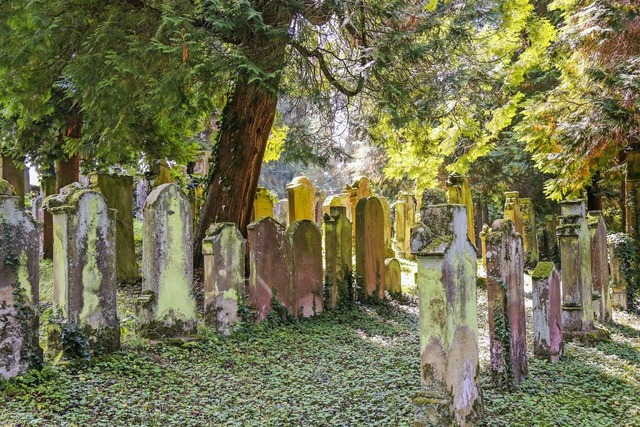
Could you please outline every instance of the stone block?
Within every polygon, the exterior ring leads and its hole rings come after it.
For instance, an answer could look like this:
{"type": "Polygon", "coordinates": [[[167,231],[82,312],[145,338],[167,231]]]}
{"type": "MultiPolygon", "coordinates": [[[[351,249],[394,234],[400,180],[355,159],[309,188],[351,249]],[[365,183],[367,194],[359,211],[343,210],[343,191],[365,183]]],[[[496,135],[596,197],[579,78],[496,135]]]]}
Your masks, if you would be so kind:
{"type": "Polygon", "coordinates": [[[306,219],[315,221],[315,189],[309,178],[302,176],[300,176],[293,179],[286,187],[288,193],[289,207],[288,205],[289,223],[292,226],[294,222],[306,219]]]}

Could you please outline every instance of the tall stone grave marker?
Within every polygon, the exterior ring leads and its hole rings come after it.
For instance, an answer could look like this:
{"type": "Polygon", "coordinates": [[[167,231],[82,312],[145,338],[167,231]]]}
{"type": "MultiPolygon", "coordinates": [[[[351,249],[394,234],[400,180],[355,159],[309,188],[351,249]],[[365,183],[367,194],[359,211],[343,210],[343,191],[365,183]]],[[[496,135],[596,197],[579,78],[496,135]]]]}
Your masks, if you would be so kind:
{"type": "Polygon", "coordinates": [[[384,238],[385,256],[389,258],[394,258],[395,254],[392,247],[391,230],[391,208],[386,198],[382,197],[378,197],[383,209],[383,218],[384,238]]]}
{"type": "Polygon", "coordinates": [[[535,217],[535,213],[531,199],[527,198],[521,198],[519,201],[523,226],[522,237],[526,263],[531,266],[535,266],[539,262],[537,235],[535,217]]]}
{"type": "Polygon", "coordinates": [[[612,306],[616,306],[625,310],[628,308],[627,299],[627,281],[622,269],[624,263],[619,254],[620,248],[632,244],[632,237],[621,233],[608,236],[608,251],[610,259],[610,273],[611,301],[612,306]]]}
{"type": "Polygon", "coordinates": [[[246,241],[234,223],[215,223],[210,228],[202,244],[204,259],[204,299],[205,321],[209,324],[224,332],[228,332],[230,327],[240,320],[238,310],[245,294],[245,255],[246,241]]]}
{"type": "Polygon", "coordinates": [[[534,357],[548,360],[556,363],[562,355],[563,349],[562,313],[561,306],[560,276],[557,271],[553,262],[539,262],[532,274],[533,290],[533,338],[534,357]]]}
{"type": "Polygon", "coordinates": [[[171,337],[194,333],[196,328],[196,305],[193,293],[192,212],[189,199],[176,183],[158,185],[147,197],[143,211],[143,292],[139,302],[144,325],[143,334],[149,337],[171,337]]]}
{"type": "Polygon", "coordinates": [[[274,206],[274,218],[281,224],[286,227],[288,225],[289,217],[289,203],[288,199],[280,199],[274,206]]]}
{"type": "Polygon", "coordinates": [[[287,302],[283,299],[288,296],[289,281],[287,269],[284,240],[285,230],[283,226],[272,218],[267,217],[248,225],[248,239],[250,263],[249,292],[248,303],[257,310],[258,320],[264,320],[271,310],[272,299],[275,293],[277,298],[287,307],[287,302]]]}
{"type": "Polygon", "coordinates": [[[389,258],[385,260],[385,291],[389,292],[391,295],[396,296],[400,295],[402,291],[401,267],[399,261],[394,258],[389,258]]]}
{"type": "Polygon", "coordinates": [[[372,298],[383,299],[385,287],[385,261],[383,221],[384,212],[380,201],[375,197],[362,198],[358,203],[356,211],[356,273],[358,277],[359,291],[359,296],[363,301],[372,298]]]}
{"type": "Polygon", "coordinates": [[[131,283],[140,277],[136,260],[133,226],[133,178],[129,176],[99,173],[89,175],[90,187],[98,190],[105,197],[108,207],[116,210],[116,277],[118,282],[127,283],[131,283]]]}
{"type": "Polygon", "coordinates": [[[412,252],[416,255],[418,268],[417,279],[419,302],[419,321],[422,394],[414,399],[415,409],[415,426],[473,426],[480,420],[482,413],[482,404],[479,380],[479,363],[476,276],[476,250],[468,240],[466,210],[462,205],[446,205],[422,206],[422,223],[414,229],[411,238],[412,252]]]}
{"type": "Polygon", "coordinates": [[[594,318],[592,299],[592,289],[590,235],[586,217],[584,200],[569,200],[561,203],[561,212],[560,223],[557,228],[557,233],[560,241],[562,290],[562,324],[565,337],[570,338],[581,335],[592,330],[594,318]]]}
{"type": "Polygon", "coordinates": [[[318,227],[311,219],[294,222],[287,230],[285,236],[285,252],[288,265],[289,283],[289,292],[285,299],[292,314],[301,317],[311,317],[323,311],[323,278],[322,255],[322,237],[318,227]]]}
{"type": "Polygon", "coordinates": [[[40,239],[38,227],[34,219],[23,211],[18,197],[14,195],[13,189],[7,181],[0,179],[0,377],[7,379],[25,373],[30,369],[39,368],[42,362],[42,351],[39,346],[39,322],[38,315],[39,293],[39,243],[40,239]]]}
{"type": "Polygon", "coordinates": [[[315,189],[310,181],[307,177],[301,176],[293,179],[293,181],[287,185],[288,198],[289,202],[288,210],[289,214],[289,224],[292,226],[294,222],[306,219],[315,221],[315,189]]]}
{"type": "Polygon", "coordinates": [[[334,309],[342,303],[350,304],[353,300],[353,280],[352,235],[351,224],[346,215],[346,207],[340,206],[330,206],[330,213],[324,215],[325,257],[325,285],[328,291],[325,302],[327,309],[334,309]]]}
{"type": "Polygon", "coordinates": [[[514,224],[516,232],[522,236],[524,230],[520,205],[519,193],[517,191],[513,192],[505,192],[505,196],[504,219],[511,220],[514,224]]]}
{"type": "Polygon", "coordinates": [[[449,200],[449,203],[454,204],[461,204],[467,207],[468,231],[469,239],[475,247],[475,219],[474,206],[472,198],[471,187],[470,188],[468,177],[453,174],[449,176],[447,183],[449,200]]]}
{"type": "MultiPolygon", "coordinates": [[[[116,211],[108,207],[105,197],[100,193],[87,188],[78,183],[74,183],[60,189],[59,194],[48,197],[45,201],[45,208],[52,214],[54,235],[53,250],[54,307],[62,317],[62,323],[81,331],[88,340],[90,351],[98,354],[118,350],[120,340],[120,330],[116,306],[116,211]]],[[[57,349],[61,346],[59,331],[53,330],[50,335],[50,348],[57,349]]]]}
{"type": "Polygon", "coordinates": [[[609,285],[610,279],[607,240],[607,228],[603,217],[601,211],[590,211],[587,218],[591,237],[590,245],[591,251],[591,266],[593,289],[593,306],[595,319],[601,322],[607,322],[611,320],[612,307],[609,292],[609,285]]]}
{"type": "Polygon", "coordinates": [[[487,282],[487,295],[489,311],[489,326],[492,375],[497,382],[508,387],[516,386],[526,377],[528,370],[526,348],[525,304],[524,287],[524,257],[521,236],[515,232],[513,223],[509,220],[496,220],[491,230],[486,236],[487,252],[486,256],[487,282]]]}
{"type": "Polygon", "coordinates": [[[269,190],[263,187],[258,187],[255,198],[254,202],[253,213],[253,221],[256,221],[265,217],[274,217],[274,198],[275,198],[269,190]]]}

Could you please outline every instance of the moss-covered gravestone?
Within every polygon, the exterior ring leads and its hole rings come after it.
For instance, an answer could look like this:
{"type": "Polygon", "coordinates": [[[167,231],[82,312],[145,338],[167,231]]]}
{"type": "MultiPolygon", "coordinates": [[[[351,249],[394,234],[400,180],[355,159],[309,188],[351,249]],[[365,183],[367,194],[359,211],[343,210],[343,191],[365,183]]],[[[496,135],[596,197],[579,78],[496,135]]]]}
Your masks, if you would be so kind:
{"type": "Polygon", "coordinates": [[[316,190],[315,197],[314,211],[315,219],[315,223],[320,227],[322,226],[324,210],[323,203],[326,198],[326,192],[322,190],[316,190]]]}
{"type": "Polygon", "coordinates": [[[289,282],[285,257],[284,239],[285,228],[272,218],[267,217],[248,225],[249,264],[250,268],[248,303],[256,309],[258,320],[264,320],[272,309],[272,299],[275,293],[277,298],[286,306],[286,302],[280,298],[288,295],[289,282]]]}
{"type": "Polygon", "coordinates": [[[590,211],[588,214],[588,221],[591,239],[591,264],[593,288],[593,306],[595,319],[601,322],[607,322],[611,320],[612,309],[609,291],[609,280],[610,282],[607,237],[607,228],[603,217],[601,211],[590,211]]]}
{"type": "Polygon", "coordinates": [[[239,309],[244,300],[245,290],[245,252],[246,242],[234,223],[216,223],[211,226],[202,244],[204,259],[204,301],[205,319],[208,324],[213,325],[220,330],[227,332],[229,326],[233,325],[239,321],[239,309]]]}
{"type": "Polygon", "coordinates": [[[261,219],[265,217],[274,217],[274,202],[275,196],[267,189],[263,187],[258,187],[255,198],[254,202],[253,211],[253,221],[261,219]]]}
{"type": "Polygon", "coordinates": [[[389,258],[385,260],[385,290],[390,294],[394,296],[399,296],[402,292],[401,268],[400,264],[398,260],[394,258],[389,258]]]}
{"type": "Polygon", "coordinates": [[[486,257],[488,311],[492,376],[497,383],[509,387],[516,386],[526,377],[528,370],[527,364],[525,318],[524,273],[524,256],[521,236],[515,232],[514,225],[510,220],[496,220],[486,237],[487,252],[486,257]]]}
{"type": "Polygon", "coordinates": [[[356,238],[355,235],[357,228],[357,205],[361,199],[369,197],[373,195],[371,188],[369,179],[365,176],[360,176],[355,178],[352,184],[346,185],[342,194],[342,197],[348,209],[348,217],[352,223],[352,232],[354,243],[356,238]]]}
{"type": "Polygon", "coordinates": [[[302,176],[294,178],[291,183],[287,184],[286,188],[288,193],[288,199],[289,203],[288,208],[289,219],[288,221],[291,226],[294,222],[306,219],[315,221],[315,189],[309,178],[302,176]]]}
{"type": "Polygon", "coordinates": [[[355,244],[356,256],[356,273],[358,277],[359,293],[360,299],[364,301],[371,298],[380,299],[384,298],[385,284],[385,267],[384,230],[384,212],[380,201],[375,197],[361,198],[356,209],[356,240],[355,244]]]}
{"type": "Polygon", "coordinates": [[[627,280],[623,271],[623,267],[625,263],[619,254],[626,248],[635,243],[629,235],[620,233],[608,236],[608,249],[610,260],[610,276],[611,302],[612,306],[618,307],[625,310],[628,308],[627,297],[627,280]]]}
{"type": "Polygon", "coordinates": [[[562,291],[562,325],[565,339],[578,339],[584,341],[593,341],[598,339],[598,331],[594,329],[594,316],[592,296],[593,292],[592,278],[590,233],[586,217],[584,200],[570,200],[561,202],[561,216],[557,231],[560,244],[562,291]]]}
{"type": "Polygon", "coordinates": [[[323,214],[330,214],[330,211],[331,207],[345,207],[345,213],[347,208],[347,207],[343,205],[342,201],[342,197],[339,195],[332,195],[327,197],[326,197],[322,205],[323,214]]]}
{"type": "Polygon", "coordinates": [[[505,219],[511,220],[514,224],[516,232],[522,236],[524,230],[520,205],[519,192],[515,191],[516,192],[505,192],[504,220],[505,219]]]}
{"type": "Polygon", "coordinates": [[[380,202],[383,210],[383,222],[385,257],[390,258],[395,257],[395,253],[392,246],[391,231],[391,208],[386,198],[382,197],[377,197],[380,202]]]}
{"type": "Polygon", "coordinates": [[[406,235],[407,231],[405,226],[406,220],[406,202],[399,200],[392,205],[392,208],[394,221],[393,234],[393,241],[398,255],[404,258],[405,256],[403,249],[405,246],[405,241],[409,240],[411,237],[406,235]]]}
{"type": "Polygon", "coordinates": [[[560,278],[553,262],[539,262],[532,274],[533,292],[532,296],[533,304],[533,351],[535,357],[555,362],[559,360],[563,352],[563,335],[562,326],[560,278]]]}
{"type": "Polygon", "coordinates": [[[116,271],[116,277],[118,282],[125,283],[131,283],[138,279],[140,275],[136,261],[133,226],[133,178],[129,176],[114,174],[95,173],[90,175],[90,187],[96,189],[102,193],[109,207],[116,210],[116,246],[117,250],[116,257],[117,262],[116,271]]]}
{"type": "Polygon", "coordinates": [[[414,398],[416,421],[416,426],[473,426],[481,419],[482,403],[479,382],[479,367],[476,274],[476,252],[468,237],[466,210],[463,205],[423,205],[421,213],[423,222],[412,231],[411,242],[412,252],[416,255],[418,268],[417,279],[419,302],[419,324],[422,392],[414,398]],[[424,218],[430,219],[426,224],[424,218]]]}
{"type": "Polygon", "coordinates": [[[325,283],[326,291],[325,306],[329,309],[334,309],[341,304],[350,304],[353,300],[353,284],[352,235],[351,224],[346,215],[347,207],[339,206],[330,206],[329,213],[324,215],[325,275],[325,283]]]}
{"type": "Polygon", "coordinates": [[[520,198],[519,200],[523,229],[522,234],[523,246],[526,264],[532,267],[536,265],[539,261],[538,248],[537,234],[535,217],[535,213],[531,199],[527,198],[520,198]]]}
{"type": "Polygon", "coordinates": [[[449,203],[454,204],[461,204],[467,207],[468,227],[469,240],[475,245],[475,222],[474,205],[473,203],[471,189],[468,178],[464,176],[454,174],[449,176],[447,183],[449,203]]]}
{"type": "MultiPolygon", "coordinates": [[[[53,328],[50,334],[50,350],[69,347],[65,338],[79,333],[84,339],[75,339],[76,343],[86,341],[89,352],[99,354],[117,350],[119,346],[120,332],[116,306],[116,211],[109,208],[103,194],[74,183],[62,188],[59,194],[48,197],[45,201],[45,207],[53,216],[54,245],[53,252],[54,287],[54,307],[61,317],[59,328],[53,328]]],[[[85,349],[78,348],[73,355],[81,355],[85,349]]]]}
{"type": "Polygon", "coordinates": [[[395,223],[396,231],[396,239],[400,255],[404,258],[411,258],[411,251],[410,240],[412,227],[414,227],[416,219],[416,198],[411,194],[404,192],[400,192],[398,196],[398,200],[395,205],[396,207],[396,219],[395,223]]]}
{"type": "Polygon", "coordinates": [[[323,311],[323,286],[324,282],[322,260],[322,239],[319,227],[311,219],[294,222],[287,230],[285,236],[285,249],[289,282],[288,295],[282,300],[287,301],[288,307],[292,314],[299,317],[311,317],[323,311]]]}
{"type": "Polygon", "coordinates": [[[39,231],[35,220],[22,210],[19,199],[7,181],[0,179],[0,377],[11,378],[26,372],[30,369],[39,368],[42,361],[42,351],[39,346],[38,314],[39,292],[39,231]]]}
{"type": "Polygon", "coordinates": [[[486,224],[484,224],[482,230],[479,234],[480,239],[481,243],[481,260],[482,266],[486,268],[486,258],[487,252],[486,241],[486,237],[490,230],[489,226],[486,224]]]}
{"type": "Polygon", "coordinates": [[[143,275],[142,294],[138,301],[142,324],[142,335],[153,338],[177,336],[194,333],[196,328],[196,305],[193,293],[192,216],[189,199],[176,183],[159,185],[147,197],[143,211],[143,275]]]}

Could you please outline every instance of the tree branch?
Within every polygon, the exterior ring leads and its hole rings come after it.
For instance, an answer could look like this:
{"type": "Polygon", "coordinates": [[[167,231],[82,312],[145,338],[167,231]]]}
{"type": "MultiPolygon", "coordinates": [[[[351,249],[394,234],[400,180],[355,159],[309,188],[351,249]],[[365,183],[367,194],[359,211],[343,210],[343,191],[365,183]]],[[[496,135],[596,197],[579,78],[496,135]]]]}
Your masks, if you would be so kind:
{"type": "Polygon", "coordinates": [[[317,49],[311,51],[295,40],[291,40],[291,45],[302,55],[307,58],[313,57],[317,59],[320,68],[323,74],[330,84],[336,88],[340,92],[349,97],[357,96],[362,90],[364,86],[364,78],[362,74],[359,75],[357,85],[355,89],[350,89],[343,85],[330,71],[323,54],[317,49]]]}
{"type": "Polygon", "coordinates": [[[303,8],[301,14],[304,18],[314,25],[320,26],[326,24],[331,18],[334,14],[334,11],[329,2],[330,1],[324,0],[319,4],[313,0],[302,0],[303,8]]]}

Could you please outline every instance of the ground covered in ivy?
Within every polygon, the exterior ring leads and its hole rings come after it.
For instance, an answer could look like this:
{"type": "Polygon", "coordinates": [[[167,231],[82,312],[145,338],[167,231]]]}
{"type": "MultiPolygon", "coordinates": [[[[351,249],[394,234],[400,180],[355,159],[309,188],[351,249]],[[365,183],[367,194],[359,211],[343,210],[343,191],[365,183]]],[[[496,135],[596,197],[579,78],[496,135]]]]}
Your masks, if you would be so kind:
{"type": "MultiPolygon", "coordinates": [[[[266,324],[241,327],[229,337],[221,337],[201,326],[199,340],[180,344],[154,344],[136,338],[130,318],[135,290],[124,288],[119,293],[124,329],[124,350],[114,355],[85,362],[48,361],[45,369],[8,382],[0,383],[0,426],[115,426],[165,426],[169,425],[192,426],[383,426],[410,425],[413,419],[411,398],[419,389],[419,345],[417,335],[417,309],[415,303],[409,302],[356,307],[351,310],[327,313],[315,318],[291,324],[266,324]]],[[[591,348],[568,343],[564,360],[555,365],[530,358],[530,377],[515,391],[511,392],[493,387],[488,372],[488,348],[485,293],[480,291],[480,312],[482,379],[486,426],[640,426],[640,317],[616,311],[616,323],[606,326],[612,331],[612,339],[591,348]]],[[[47,270],[44,266],[44,294],[47,299],[47,270]]]]}

